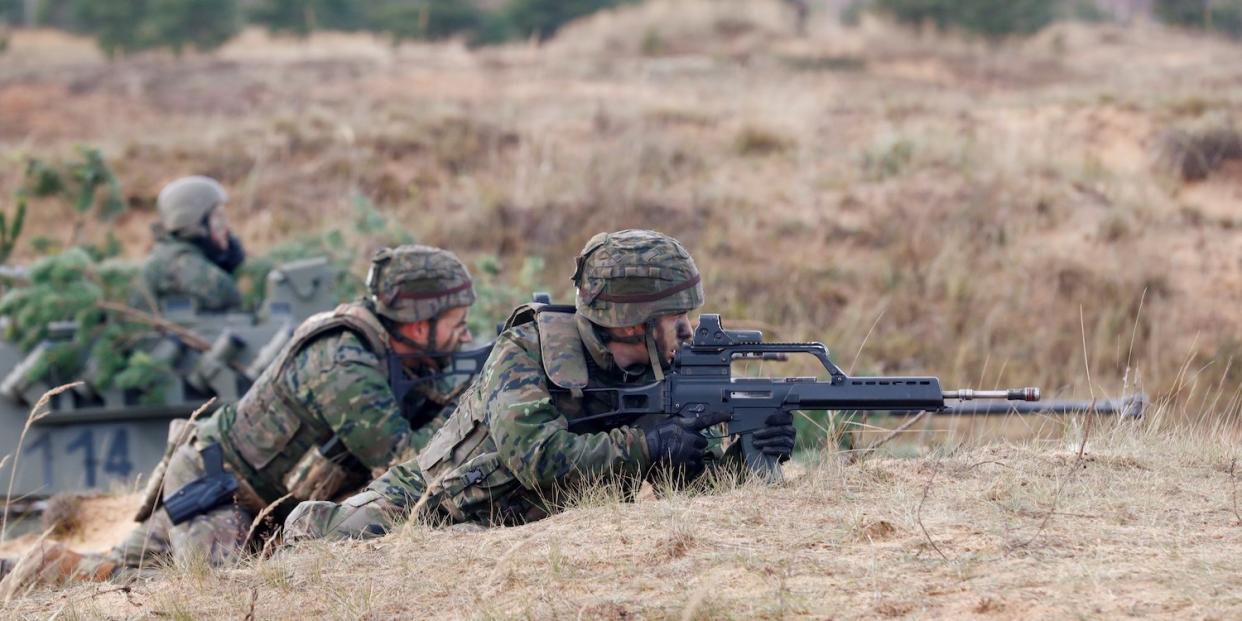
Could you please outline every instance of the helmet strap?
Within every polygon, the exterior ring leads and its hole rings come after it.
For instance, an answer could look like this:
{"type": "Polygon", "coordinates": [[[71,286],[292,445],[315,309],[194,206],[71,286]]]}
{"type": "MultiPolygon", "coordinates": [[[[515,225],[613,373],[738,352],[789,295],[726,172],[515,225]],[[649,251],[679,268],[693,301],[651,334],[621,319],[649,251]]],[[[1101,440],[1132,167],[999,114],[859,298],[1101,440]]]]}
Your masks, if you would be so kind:
{"type": "Polygon", "coordinates": [[[648,330],[646,336],[646,344],[651,368],[655,375],[656,381],[661,382],[665,379],[661,360],[658,353],[658,348],[652,331],[648,330]]]}

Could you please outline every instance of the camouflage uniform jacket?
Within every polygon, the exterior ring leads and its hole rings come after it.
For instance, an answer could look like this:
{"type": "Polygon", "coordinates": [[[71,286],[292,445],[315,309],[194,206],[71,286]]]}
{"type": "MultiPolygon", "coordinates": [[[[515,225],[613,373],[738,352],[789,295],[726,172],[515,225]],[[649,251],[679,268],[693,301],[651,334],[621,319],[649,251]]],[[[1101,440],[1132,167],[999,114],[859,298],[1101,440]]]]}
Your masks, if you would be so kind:
{"type": "Polygon", "coordinates": [[[457,521],[475,521],[494,524],[517,523],[542,518],[554,510],[558,493],[604,476],[633,482],[643,476],[650,463],[643,431],[636,427],[601,424],[585,429],[569,430],[569,422],[575,418],[608,411],[612,406],[583,394],[582,388],[654,382],[654,375],[645,366],[636,374],[619,369],[587,320],[573,313],[541,312],[535,321],[511,328],[499,336],[494,349],[475,384],[467,390],[455,412],[415,460],[400,464],[370,485],[369,490],[383,495],[390,505],[407,508],[429,486],[438,509],[457,521]]]}
{"type": "MultiPolygon", "coordinates": [[[[355,486],[366,482],[372,470],[386,467],[416,450],[419,442],[402,412],[429,407],[439,412],[442,406],[418,394],[411,394],[404,404],[398,403],[388,380],[388,338],[377,318],[362,303],[352,303],[311,317],[298,328],[289,344],[236,405],[227,405],[198,427],[199,442],[219,441],[224,448],[226,461],[250,486],[265,504],[289,492],[286,478],[308,457],[335,436],[349,455],[343,462],[355,486]]],[[[430,417],[418,431],[438,428],[448,416],[445,411],[430,417]]]]}
{"type": "MultiPolygon", "coordinates": [[[[240,309],[242,300],[234,277],[213,263],[195,245],[162,233],[143,267],[142,276],[148,293],[158,302],[170,297],[185,297],[193,300],[199,309],[209,311],[227,311],[240,309]]],[[[136,299],[135,302],[142,303],[147,300],[136,299]]]]}

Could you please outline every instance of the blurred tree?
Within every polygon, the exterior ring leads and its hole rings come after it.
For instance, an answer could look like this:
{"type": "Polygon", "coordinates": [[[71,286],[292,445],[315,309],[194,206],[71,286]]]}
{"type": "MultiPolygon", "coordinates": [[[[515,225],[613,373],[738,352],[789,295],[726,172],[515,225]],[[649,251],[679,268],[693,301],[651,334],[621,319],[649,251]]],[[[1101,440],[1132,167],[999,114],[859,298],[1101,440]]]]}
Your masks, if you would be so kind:
{"type": "Polygon", "coordinates": [[[179,54],[188,45],[204,51],[216,48],[237,33],[241,24],[237,0],[129,0],[122,2],[111,0],[73,0],[72,20],[81,31],[94,36],[101,48],[108,57],[150,48],[168,48],[179,54]]]}
{"type": "Polygon", "coordinates": [[[503,21],[507,26],[507,32],[500,31],[501,34],[517,36],[525,38],[534,37],[540,40],[545,40],[553,36],[562,26],[571,21],[603,9],[634,2],[636,0],[509,0],[502,10],[503,21]]]}
{"type": "Polygon", "coordinates": [[[456,0],[367,0],[361,4],[365,5],[366,21],[370,29],[386,33],[396,42],[409,39],[436,40],[466,34],[472,39],[482,29],[485,19],[484,13],[471,2],[456,0]]]}
{"type": "Polygon", "coordinates": [[[314,30],[357,30],[365,27],[365,7],[369,2],[357,0],[257,0],[247,9],[246,14],[249,21],[265,26],[269,31],[290,33],[304,37],[314,30]]]}
{"type": "Polygon", "coordinates": [[[241,25],[240,13],[237,0],[146,0],[147,9],[140,29],[146,33],[151,47],[167,47],[179,55],[187,44],[201,51],[212,50],[222,45],[239,32],[241,25]]]}
{"type": "Polygon", "coordinates": [[[880,13],[888,15],[902,23],[917,25],[931,23],[941,29],[958,29],[992,38],[1018,34],[1030,34],[1046,26],[1061,14],[1064,4],[1062,0],[876,0],[872,8],[880,13]]]}
{"type": "Polygon", "coordinates": [[[1182,27],[1202,29],[1222,33],[1234,38],[1242,38],[1242,0],[1156,0],[1154,10],[1156,17],[1165,23],[1182,27]]]}

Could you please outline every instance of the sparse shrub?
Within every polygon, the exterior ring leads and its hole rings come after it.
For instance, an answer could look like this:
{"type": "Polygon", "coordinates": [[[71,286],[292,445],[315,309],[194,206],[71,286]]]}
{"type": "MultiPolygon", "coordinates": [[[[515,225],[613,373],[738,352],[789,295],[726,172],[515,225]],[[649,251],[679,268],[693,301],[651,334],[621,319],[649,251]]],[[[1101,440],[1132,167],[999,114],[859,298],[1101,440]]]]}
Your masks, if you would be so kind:
{"type": "Polygon", "coordinates": [[[1186,181],[1192,181],[1204,179],[1228,160],[1242,159],[1242,133],[1230,124],[1194,129],[1174,129],[1166,132],[1161,141],[1160,159],[1176,174],[1186,181]]]}
{"type": "Polygon", "coordinates": [[[82,499],[79,495],[65,494],[57,494],[48,499],[41,517],[41,529],[54,538],[62,538],[74,534],[82,528],[82,499]]]}
{"type": "Polygon", "coordinates": [[[1242,0],[1156,0],[1154,10],[1156,17],[1167,24],[1222,33],[1233,38],[1242,38],[1242,0]]]}
{"type": "Polygon", "coordinates": [[[993,0],[875,0],[872,4],[873,10],[891,17],[901,23],[916,25],[930,23],[943,30],[958,29],[992,38],[1033,33],[1052,22],[1063,8],[1063,2],[1059,0],[1008,0],[1001,2],[993,0]]]}
{"type": "Polygon", "coordinates": [[[488,338],[494,333],[499,322],[504,321],[515,306],[531,301],[531,293],[547,290],[540,277],[545,272],[543,259],[536,257],[526,257],[516,274],[507,273],[504,264],[494,255],[486,255],[477,260],[473,275],[477,300],[471,311],[469,319],[470,327],[476,338],[488,338]]]}
{"type": "Polygon", "coordinates": [[[913,160],[914,150],[913,142],[902,139],[891,142],[864,154],[862,164],[863,169],[870,178],[878,180],[896,176],[905,170],[913,160]]]}
{"type": "Polygon", "coordinates": [[[793,145],[793,141],[789,138],[770,130],[752,126],[747,126],[738,133],[734,140],[734,151],[740,155],[749,157],[756,156],[766,156],[776,154],[790,149],[793,145]]]}
{"type": "MultiPolygon", "coordinates": [[[[127,206],[122,197],[120,184],[98,149],[86,147],[78,147],[78,154],[81,159],[51,164],[38,159],[27,160],[23,183],[18,193],[19,207],[27,198],[64,200],[71,205],[76,218],[70,244],[75,245],[81,243],[80,236],[88,219],[92,217],[99,222],[106,224],[125,211],[127,206]]],[[[119,254],[119,242],[109,232],[107,238],[100,244],[83,246],[99,259],[119,254]]]]}

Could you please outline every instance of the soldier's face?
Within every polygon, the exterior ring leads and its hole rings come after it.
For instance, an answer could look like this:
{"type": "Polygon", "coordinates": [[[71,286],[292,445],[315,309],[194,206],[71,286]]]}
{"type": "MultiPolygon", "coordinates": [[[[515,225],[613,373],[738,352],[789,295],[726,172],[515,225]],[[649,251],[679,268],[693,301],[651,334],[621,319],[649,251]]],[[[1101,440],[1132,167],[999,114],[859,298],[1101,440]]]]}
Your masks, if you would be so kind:
{"type": "Polygon", "coordinates": [[[673,315],[663,315],[656,318],[655,323],[655,342],[660,351],[665,363],[670,363],[682,343],[689,340],[693,335],[693,333],[687,312],[673,315]]]}
{"type": "Polygon", "coordinates": [[[208,232],[214,244],[222,250],[229,248],[228,238],[230,231],[223,204],[212,210],[208,218],[208,232]]]}
{"type": "Polygon", "coordinates": [[[473,341],[472,335],[467,324],[468,307],[456,307],[441,313],[437,321],[432,348],[438,351],[455,351],[462,345],[473,341]]]}

